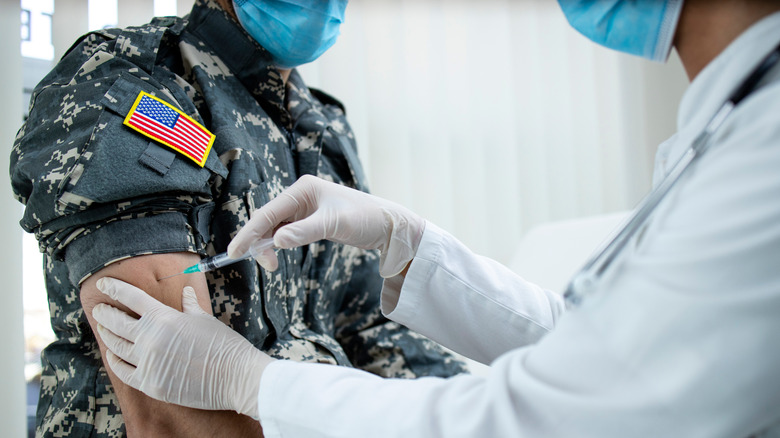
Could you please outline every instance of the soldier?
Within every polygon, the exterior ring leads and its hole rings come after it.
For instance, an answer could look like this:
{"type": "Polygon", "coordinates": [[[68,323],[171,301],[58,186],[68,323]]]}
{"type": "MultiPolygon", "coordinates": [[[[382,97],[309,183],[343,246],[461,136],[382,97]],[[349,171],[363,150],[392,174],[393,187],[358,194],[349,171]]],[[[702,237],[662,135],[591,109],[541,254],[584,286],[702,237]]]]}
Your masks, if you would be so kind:
{"type": "Polygon", "coordinates": [[[223,251],[254,210],[268,202],[300,176],[310,174],[366,191],[366,182],[343,106],[327,94],[307,87],[293,67],[315,59],[335,41],[347,1],[300,2],[298,8],[282,1],[197,0],[187,18],[157,18],[145,26],[95,31],[79,40],[35,89],[28,119],[17,135],[11,159],[11,176],[15,194],[26,206],[21,226],[36,235],[43,253],[52,324],[58,339],[42,353],[44,369],[36,422],[38,436],[258,436],[259,424],[235,413],[197,410],[157,402],[119,381],[100,360],[105,351],[90,310],[99,302],[111,302],[94,286],[97,278],[108,275],[133,283],[167,305],[181,309],[181,287],[189,285],[197,291],[199,305],[274,357],[358,367],[383,376],[412,377],[428,375],[447,376],[462,372],[465,366],[428,340],[382,317],[379,308],[381,278],[376,274],[378,254],[323,241],[299,249],[279,250],[280,269],[270,274],[249,260],[212,272],[157,280],[223,251]],[[294,39],[300,32],[314,37],[316,44],[307,45],[294,39]],[[289,35],[273,23],[296,25],[289,35]]]}

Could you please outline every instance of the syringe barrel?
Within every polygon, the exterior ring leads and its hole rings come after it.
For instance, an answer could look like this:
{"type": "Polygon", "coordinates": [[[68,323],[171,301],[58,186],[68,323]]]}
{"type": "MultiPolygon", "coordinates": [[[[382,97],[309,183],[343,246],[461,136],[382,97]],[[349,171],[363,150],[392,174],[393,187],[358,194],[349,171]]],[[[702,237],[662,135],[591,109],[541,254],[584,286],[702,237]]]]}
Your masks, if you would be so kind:
{"type": "Polygon", "coordinates": [[[226,252],[202,260],[198,264],[198,272],[208,272],[235,263],[239,261],[248,259],[260,254],[264,250],[273,247],[273,239],[269,238],[259,240],[253,244],[248,252],[239,258],[234,259],[230,258],[226,252]]]}
{"type": "Polygon", "coordinates": [[[204,259],[199,263],[199,267],[201,268],[201,272],[206,272],[211,271],[236,262],[237,260],[229,258],[226,253],[222,253],[215,256],[204,259]]]}

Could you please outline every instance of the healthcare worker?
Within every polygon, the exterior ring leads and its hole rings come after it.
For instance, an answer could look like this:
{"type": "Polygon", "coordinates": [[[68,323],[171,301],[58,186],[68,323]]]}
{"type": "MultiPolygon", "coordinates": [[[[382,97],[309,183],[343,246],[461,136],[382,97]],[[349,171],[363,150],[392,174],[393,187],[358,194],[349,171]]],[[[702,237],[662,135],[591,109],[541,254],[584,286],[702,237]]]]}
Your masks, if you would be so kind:
{"type": "MultiPolygon", "coordinates": [[[[767,436],[780,433],[780,139],[780,69],[777,65],[780,24],[780,2],[764,0],[560,1],[564,13],[577,30],[604,46],[658,60],[666,60],[673,43],[693,80],[680,106],[678,134],[659,147],[655,178],[664,195],[639,215],[617,252],[609,253],[588,280],[590,294],[572,293],[569,312],[563,298],[524,281],[494,261],[475,255],[450,235],[399,205],[307,176],[257,211],[231,243],[230,254],[241,254],[256,239],[273,235],[276,247],[287,248],[325,239],[382,251],[383,311],[392,319],[413,328],[467,356],[492,366],[487,377],[465,375],[448,379],[385,380],[355,369],[272,360],[198,307],[191,291],[183,291],[183,313],[161,305],[138,289],[114,279],[101,278],[99,288],[140,315],[140,319],[103,304],[94,309],[113,369],[123,381],[160,400],[206,409],[232,409],[259,419],[267,437],[730,437],[767,436]]],[[[275,269],[278,262],[270,249],[257,260],[267,269],[275,269]]]]}

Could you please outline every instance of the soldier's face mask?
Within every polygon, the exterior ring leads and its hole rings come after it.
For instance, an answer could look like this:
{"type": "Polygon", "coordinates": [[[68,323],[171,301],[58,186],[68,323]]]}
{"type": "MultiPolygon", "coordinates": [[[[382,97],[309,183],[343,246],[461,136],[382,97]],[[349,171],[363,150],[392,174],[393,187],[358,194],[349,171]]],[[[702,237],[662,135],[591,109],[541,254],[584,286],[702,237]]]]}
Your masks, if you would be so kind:
{"type": "Polygon", "coordinates": [[[666,61],[670,53],[679,17],[684,0],[558,0],[561,7],[569,23],[578,31],[596,43],[609,48],[660,62],[666,61]]]}
{"type": "Polygon", "coordinates": [[[348,0],[232,0],[240,23],[247,32],[272,55],[275,65],[281,68],[292,68],[315,60],[334,44],[340,32],[339,28],[343,21],[348,0]]]}

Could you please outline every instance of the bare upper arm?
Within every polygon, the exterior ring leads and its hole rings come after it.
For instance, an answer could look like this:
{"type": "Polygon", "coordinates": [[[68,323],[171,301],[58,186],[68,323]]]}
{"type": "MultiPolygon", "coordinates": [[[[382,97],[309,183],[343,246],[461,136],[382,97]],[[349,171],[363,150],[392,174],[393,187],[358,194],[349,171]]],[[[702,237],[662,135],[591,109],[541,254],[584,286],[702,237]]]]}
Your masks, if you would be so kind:
{"type": "MultiPolygon", "coordinates": [[[[210,301],[205,276],[201,274],[190,274],[180,275],[160,281],[158,279],[178,272],[200,261],[200,257],[196,254],[188,253],[169,253],[133,257],[112,263],[86,279],[81,285],[81,301],[85,310],[91,310],[97,303],[110,303],[118,307],[123,308],[98,290],[95,284],[99,278],[109,276],[125,281],[138,287],[168,306],[181,310],[181,292],[184,286],[190,286],[195,289],[199,303],[203,309],[211,313],[210,301]]],[[[91,311],[86,317],[91,318],[91,311]]]]}
{"type": "MultiPolygon", "coordinates": [[[[88,278],[81,285],[81,302],[90,325],[96,336],[101,353],[105,358],[105,346],[96,332],[96,323],[90,311],[99,303],[109,303],[131,313],[128,309],[114,301],[97,289],[96,283],[99,278],[109,276],[135,285],[168,306],[181,310],[181,293],[184,286],[194,287],[200,306],[208,312],[212,313],[206,280],[203,274],[192,274],[180,275],[161,281],[156,279],[179,272],[200,261],[200,256],[190,253],[170,253],[134,257],[112,263],[88,278]]],[[[125,421],[128,436],[261,436],[260,424],[248,417],[225,411],[203,411],[159,402],[124,384],[106,366],[125,421]]]]}

